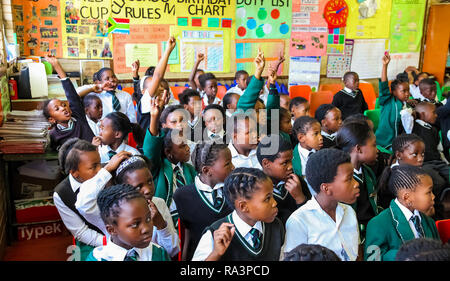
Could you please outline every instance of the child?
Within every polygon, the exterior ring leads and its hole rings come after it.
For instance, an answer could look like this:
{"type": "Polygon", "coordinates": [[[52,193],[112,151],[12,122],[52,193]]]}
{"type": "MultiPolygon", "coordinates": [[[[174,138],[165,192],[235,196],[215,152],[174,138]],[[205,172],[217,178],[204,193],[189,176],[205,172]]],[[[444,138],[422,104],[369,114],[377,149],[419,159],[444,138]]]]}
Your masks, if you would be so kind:
{"type": "Polygon", "coordinates": [[[342,125],[341,112],[338,108],[331,104],[323,104],[318,107],[315,113],[315,118],[321,125],[321,134],[323,138],[323,148],[332,148],[336,146],[336,142],[335,140],[337,132],[342,125]]]}
{"type": "Polygon", "coordinates": [[[220,99],[216,96],[217,92],[217,80],[214,74],[210,73],[206,73],[201,75],[200,75],[198,79],[201,86],[203,90],[203,95],[201,92],[202,102],[202,108],[204,109],[207,105],[212,104],[219,104],[221,103],[221,99],[220,99]]]}
{"type": "Polygon", "coordinates": [[[368,165],[373,164],[377,159],[377,154],[376,139],[374,134],[366,123],[357,123],[353,122],[343,126],[338,132],[336,138],[336,147],[350,154],[352,164],[354,168],[353,177],[359,184],[360,194],[355,202],[352,206],[356,213],[359,225],[360,236],[362,245],[364,242],[365,232],[368,221],[378,214],[377,197],[377,183],[375,175],[368,165]]]}
{"type": "Polygon", "coordinates": [[[242,95],[247,87],[247,80],[249,76],[249,74],[244,70],[240,70],[235,73],[235,78],[236,86],[233,87],[229,89],[226,93],[226,94],[233,93],[237,94],[240,96],[242,95]]]}
{"type": "Polygon", "coordinates": [[[299,176],[305,176],[306,165],[308,160],[311,155],[322,148],[323,144],[323,138],[321,134],[321,127],[319,122],[315,119],[311,117],[307,116],[304,116],[297,118],[294,124],[294,131],[297,137],[299,143],[295,147],[293,153],[293,159],[294,173],[299,176]]]}
{"type": "Polygon", "coordinates": [[[264,174],[261,170],[250,168],[238,168],[226,179],[224,189],[225,196],[227,203],[234,211],[225,217],[216,221],[206,228],[195,252],[193,260],[220,261],[278,261],[280,258],[281,249],[284,239],[284,229],[282,224],[276,216],[278,211],[276,202],[273,196],[273,184],[269,177],[264,174]]]}
{"type": "Polygon", "coordinates": [[[201,96],[203,96],[203,92],[204,90],[202,86],[199,81],[199,76],[200,76],[206,73],[202,70],[197,68],[199,65],[205,58],[204,54],[200,53],[198,53],[196,57],[196,60],[189,76],[189,84],[191,89],[196,90],[200,93],[201,96]]]}
{"type": "Polygon", "coordinates": [[[357,73],[353,72],[346,72],[343,77],[343,81],[345,86],[344,89],[335,94],[333,98],[332,104],[340,110],[342,114],[342,120],[345,120],[349,116],[353,114],[362,113],[369,108],[364,98],[363,94],[359,88],[359,77],[357,73]]]}
{"type": "Polygon", "coordinates": [[[184,109],[188,111],[190,115],[190,119],[187,122],[187,124],[191,130],[190,139],[194,141],[198,141],[201,140],[202,129],[201,107],[202,109],[201,103],[201,99],[199,93],[195,90],[189,89],[185,89],[179,96],[180,103],[184,108],[184,109]],[[198,135],[198,138],[194,137],[198,135]]]}
{"type": "Polygon", "coordinates": [[[305,98],[301,97],[296,97],[291,100],[289,107],[289,109],[292,115],[292,123],[294,123],[296,119],[302,116],[309,116],[310,105],[308,101],[305,98]]]}
{"type": "Polygon", "coordinates": [[[203,142],[196,145],[191,157],[197,174],[193,183],[177,189],[173,197],[177,207],[180,218],[180,221],[185,228],[185,240],[183,244],[182,256],[182,260],[191,260],[204,229],[215,221],[229,214],[233,210],[225,202],[223,195],[223,183],[234,167],[231,161],[231,154],[226,144],[217,144],[209,142],[203,142]]]}
{"type": "Polygon", "coordinates": [[[126,144],[124,140],[128,138],[128,133],[132,131],[134,139],[139,143],[137,144],[142,145],[142,131],[138,124],[131,123],[127,116],[121,112],[112,112],[103,119],[101,121],[99,139],[102,142],[98,149],[101,159],[101,163],[107,163],[113,156],[119,152],[124,151],[130,152],[134,155],[139,155],[140,153],[138,150],[126,144]]]}
{"type": "Polygon", "coordinates": [[[413,82],[414,83],[410,84],[410,90],[411,96],[415,99],[421,99],[423,96],[420,91],[419,85],[422,80],[428,78],[429,76],[429,74],[425,72],[422,72],[418,74],[413,78],[413,82]]]}
{"type": "Polygon", "coordinates": [[[285,109],[289,111],[290,111],[290,102],[291,102],[290,98],[288,94],[280,94],[280,107],[285,109]]]}
{"type": "Polygon", "coordinates": [[[330,249],[339,256],[342,261],[355,261],[358,255],[359,235],[357,218],[354,210],[346,204],[352,204],[356,201],[359,194],[358,182],[353,178],[353,168],[350,157],[347,153],[336,149],[323,149],[312,155],[307,164],[306,169],[306,175],[307,181],[315,191],[316,194],[308,201],[290,216],[286,223],[286,241],[284,247],[284,253],[288,252],[301,244],[318,244],[330,249]]]}
{"type": "Polygon", "coordinates": [[[135,187],[128,185],[115,185],[100,192],[97,200],[102,219],[110,236],[110,238],[106,246],[100,246],[94,249],[87,260],[92,261],[170,261],[168,254],[163,248],[152,242],[153,223],[151,217],[151,211],[148,207],[147,202],[143,195],[137,191],[135,187]]]}
{"type": "Polygon", "coordinates": [[[250,116],[246,115],[242,113],[237,113],[232,116],[234,124],[230,142],[228,147],[231,152],[232,162],[235,167],[240,167],[255,168],[262,169],[257,159],[256,150],[258,142],[257,128],[256,121],[250,116]]]}
{"type": "Polygon", "coordinates": [[[417,100],[422,101],[426,101],[439,104],[438,100],[437,99],[437,88],[436,84],[434,80],[429,78],[425,78],[420,81],[419,86],[420,92],[417,98],[417,100]]]}
{"type": "Polygon", "coordinates": [[[100,130],[100,125],[101,125],[100,121],[103,114],[103,110],[102,103],[101,99],[96,95],[92,94],[89,94],[83,98],[83,103],[85,110],[86,115],[86,119],[91,129],[95,136],[99,136],[100,130]]]}
{"type": "Polygon", "coordinates": [[[284,255],[284,261],[342,261],[334,252],[327,248],[320,245],[310,244],[301,244],[293,249],[289,252],[284,255]]]}
{"type": "Polygon", "coordinates": [[[394,80],[391,84],[391,92],[389,92],[387,76],[387,68],[390,61],[390,56],[387,52],[383,57],[383,64],[381,78],[379,85],[380,91],[379,101],[381,108],[380,121],[376,133],[377,144],[386,149],[390,149],[394,138],[402,132],[399,131],[403,128],[400,126],[401,122],[400,111],[406,106],[406,102],[409,97],[409,84],[406,82],[402,82],[398,80],[394,80]]]}
{"type": "Polygon", "coordinates": [[[226,143],[226,134],[225,130],[226,126],[226,121],[225,123],[226,118],[225,111],[222,106],[215,104],[211,104],[206,106],[203,112],[203,117],[205,125],[205,130],[203,138],[204,140],[208,140],[215,141],[219,143],[226,143]]]}
{"type": "Polygon", "coordinates": [[[419,210],[428,210],[433,208],[435,195],[432,192],[433,183],[431,178],[425,171],[418,167],[406,165],[393,167],[388,182],[389,189],[396,195],[396,199],[391,201],[389,208],[384,210],[378,215],[369,221],[367,226],[365,250],[365,260],[371,261],[375,260],[392,261],[394,260],[398,250],[405,242],[413,239],[423,237],[436,239],[440,239],[436,226],[434,221],[419,210]]]}
{"type": "Polygon", "coordinates": [[[226,112],[227,119],[230,118],[237,108],[237,104],[240,97],[241,96],[235,93],[229,93],[224,96],[222,101],[222,105],[226,112]]]}
{"type": "MultiPolygon", "coordinates": [[[[290,135],[291,136],[293,132],[293,127],[291,121],[292,120],[290,111],[286,110],[286,109],[281,107],[279,110],[280,114],[279,123],[280,121],[279,128],[280,132],[282,132],[290,137],[287,138],[287,140],[291,143],[290,135]]],[[[272,132],[275,133],[277,132],[272,132]]]]}
{"type": "Polygon", "coordinates": [[[257,152],[258,160],[262,167],[265,174],[270,177],[273,183],[273,194],[278,206],[278,217],[284,225],[289,216],[299,207],[309,199],[311,198],[305,182],[293,173],[292,159],[293,155],[291,144],[282,137],[278,135],[273,134],[264,137],[258,145],[257,152]]]}

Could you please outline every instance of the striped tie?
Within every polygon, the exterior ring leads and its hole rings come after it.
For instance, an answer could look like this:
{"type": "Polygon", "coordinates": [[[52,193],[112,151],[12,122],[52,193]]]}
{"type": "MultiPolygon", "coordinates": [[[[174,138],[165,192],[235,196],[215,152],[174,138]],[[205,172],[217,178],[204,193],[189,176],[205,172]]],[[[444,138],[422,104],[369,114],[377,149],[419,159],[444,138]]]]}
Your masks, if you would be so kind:
{"type": "Polygon", "coordinates": [[[174,171],[176,178],[176,187],[178,188],[186,185],[185,179],[184,178],[181,172],[181,170],[179,166],[175,166],[174,171]]]}
{"type": "Polygon", "coordinates": [[[130,250],[132,251],[127,252],[126,257],[125,255],[124,261],[137,261],[137,260],[139,256],[136,250],[134,249],[130,250]]]}
{"type": "Polygon", "coordinates": [[[218,189],[214,189],[212,193],[213,202],[214,208],[219,209],[223,202],[223,198],[219,196],[218,195],[218,189]]]}
{"type": "Polygon", "coordinates": [[[281,196],[285,196],[284,195],[287,191],[285,187],[285,183],[279,183],[275,188],[279,193],[281,196]]]}
{"type": "Polygon", "coordinates": [[[114,111],[120,111],[121,106],[119,101],[115,94],[115,91],[108,91],[106,92],[112,96],[112,103],[114,111]]]}
{"type": "Polygon", "coordinates": [[[109,151],[108,152],[108,156],[110,160],[113,156],[117,154],[115,151],[111,150],[109,151]]]}
{"type": "Polygon", "coordinates": [[[252,236],[253,246],[255,249],[259,249],[261,246],[261,233],[256,228],[252,228],[250,231],[250,233],[252,236]]]}
{"type": "Polygon", "coordinates": [[[413,223],[416,230],[419,236],[419,238],[421,238],[425,236],[424,233],[424,231],[420,222],[420,218],[416,215],[413,215],[410,219],[413,223]]]}

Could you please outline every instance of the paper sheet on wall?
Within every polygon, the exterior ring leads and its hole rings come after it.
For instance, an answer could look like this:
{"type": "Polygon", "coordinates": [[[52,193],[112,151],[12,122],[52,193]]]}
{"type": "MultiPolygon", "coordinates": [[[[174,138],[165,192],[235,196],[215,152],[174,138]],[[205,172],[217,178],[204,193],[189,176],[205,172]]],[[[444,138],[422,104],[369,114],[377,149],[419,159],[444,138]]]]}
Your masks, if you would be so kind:
{"type": "Polygon", "coordinates": [[[319,87],[320,76],[321,60],[321,56],[307,56],[303,57],[291,57],[289,65],[289,86],[298,85],[310,85],[312,91],[317,91],[319,87]]]}
{"type": "Polygon", "coordinates": [[[327,1],[311,0],[294,0],[292,6],[292,27],[290,45],[290,56],[322,56],[326,54],[327,46],[328,26],[323,16],[324,7],[327,1]]]}
{"type": "Polygon", "coordinates": [[[145,67],[156,66],[158,62],[158,44],[147,44],[143,43],[141,44],[125,44],[126,62],[126,66],[131,67],[133,62],[139,59],[140,63],[140,66],[145,67]]]}
{"type": "Polygon", "coordinates": [[[382,58],[386,49],[387,39],[355,39],[354,44],[352,59],[351,64],[351,71],[357,72],[360,79],[374,78],[378,78],[381,76],[382,64],[382,58]]]}
{"type": "Polygon", "coordinates": [[[419,64],[420,54],[419,52],[415,53],[392,53],[390,54],[391,60],[388,66],[388,79],[391,80],[395,79],[396,75],[403,72],[409,66],[414,66],[418,68],[419,64]]]}
{"type": "Polygon", "coordinates": [[[392,53],[415,52],[419,52],[422,38],[424,19],[426,8],[426,0],[393,0],[390,27],[390,50],[392,53]]]}
{"type": "Polygon", "coordinates": [[[354,44],[354,40],[350,39],[346,39],[343,54],[329,54],[327,62],[327,77],[332,78],[342,78],[346,72],[350,71],[354,44]]]}
{"type": "MultiPolygon", "coordinates": [[[[179,64],[179,53],[178,44],[177,44],[171,53],[168,60],[168,64],[179,64]]],[[[167,43],[168,42],[164,41],[162,43],[162,53],[164,53],[166,49],[167,43]]]]}
{"type": "Polygon", "coordinates": [[[47,76],[45,71],[45,67],[43,63],[29,63],[28,66],[29,70],[30,84],[31,96],[32,98],[47,97],[48,95],[48,87],[47,76]]]}
{"type": "MultiPolygon", "coordinates": [[[[264,55],[266,62],[266,66],[263,72],[263,76],[267,75],[268,70],[270,65],[274,64],[278,59],[281,53],[283,53],[285,48],[285,40],[277,39],[235,39],[236,45],[236,71],[243,70],[247,71],[250,75],[255,72],[254,58],[258,55],[258,49],[260,48],[264,55]]],[[[283,72],[283,64],[281,64],[278,70],[278,75],[281,75],[283,72]]]]}
{"type": "Polygon", "coordinates": [[[349,13],[347,21],[347,38],[357,39],[366,38],[389,38],[389,26],[391,11],[392,0],[366,0],[364,1],[348,0],[346,2],[349,8],[349,13]]]}

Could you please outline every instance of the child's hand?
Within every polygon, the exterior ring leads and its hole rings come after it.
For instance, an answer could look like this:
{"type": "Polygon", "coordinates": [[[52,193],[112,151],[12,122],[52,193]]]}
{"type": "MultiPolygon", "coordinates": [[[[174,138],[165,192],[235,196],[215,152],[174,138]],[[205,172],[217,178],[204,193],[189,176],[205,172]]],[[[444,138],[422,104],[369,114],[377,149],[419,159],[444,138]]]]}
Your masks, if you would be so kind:
{"type": "Polygon", "coordinates": [[[99,146],[102,144],[102,139],[100,137],[96,136],[92,139],[92,144],[98,147],[99,146]]]}
{"type": "Polygon", "coordinates": [[[167,42],[167,46],[170,51],[171,51],[175,48],[176,44],[176,38],[175,40],[174,36],[170,36],[167,42]]]}
{"type": "Polygon", "coordinates": [[[103,84],[95,84],[92,88],[92,90],[90,91],[97,93],[101,93],[103,90],[103,84]]]}
{"type": "Polygon", "coordinates": [[[286,189],[296,201],[297,205],[303,203],[306,199],[305,195],[304,195],[301,187],[301,183],[299,177],[293,173],[289,175],[288,179],[285,184],[286,189]]]}
{"type": "Polygon", "coordinates": [[[264,68],[265,64],[265,60],[263,52],[262,53],[261,49],[258,49],[258,55],[255,57],[254,62],[257,70],[261,70],[261,73],[264,68]]]}
{"type": "Polygon", "coordinates": [[[225,252],[229,246],[231,242],[235,232],[235,227],[233,224],[229,223],[222,223],[220,227],[213,233],[214,241],[214,247],[213,251],[209,257],[213,258],[213,260],[216,260],[220,258],[225,252]]]}
{"type": "Polygon", "coordinates": [[[150,100],[150,108],[149,106],[150,111],[150,115],[153,117],[159,116],[159,114],[161,111],[163,107],[158,102],[158,97],[151,97],[150,100]]]}
{"type": "Polygon", "coordinates": [[[133,62],[131,66],[134,77],[137,77],[138,75],[139,70],[140,66],[140,62],[139,59],[137,60],[134,62],[133,62]]]}
{"type": "Polygon", "coordinates": [[[196,58],[198,63],[199,63],[205,59],[205,55],[202,53],[198,53],[196,58]]]}
{"type": "Polygon", "coordinates": [[[269,70],[268,77],[268,81],[269,85],[271,84],[275,84],[276,78],[277,80],[277,75],[275,69],[272,68],[272,66],[269,70]]]}
{"type": "Polygon", "coordinates": [[[121,162],[127,159],[133,155],[130,152],[122,151],[113,156],[104,168],[109,172],[112,173],[117,169],[121,162]]]}
{"type": "Polygon", "coordinates": [[[276,64],[277,68],[285,61],[285,58],[283,53],[281,50],[280,55],[278,59],[276,64]]]}
{"type": "Polygon", "coordinates": [[[51,55],[50,56],[49,54],[45,56],[45,60],[48,62],[54,67],[57,65],[59,65],[59,61],[58,60],[55,56],[51,55]]]}
{"type": "Polygon", "coordinates": [[[391,55],[387,52],[385,52],[385,54],[382,59],[383,63],[383,65],[388,65],[391,59],[390,56],[391,55]]]}
{"type": "Polygon", "coordinates": [[[164,229],[167,225],[167,223],[163,218],[156,206],[152,201],[149,201],[149,209],[150,207],[152,221],[154,226],[156,226],[158,230],[164,229]]]}

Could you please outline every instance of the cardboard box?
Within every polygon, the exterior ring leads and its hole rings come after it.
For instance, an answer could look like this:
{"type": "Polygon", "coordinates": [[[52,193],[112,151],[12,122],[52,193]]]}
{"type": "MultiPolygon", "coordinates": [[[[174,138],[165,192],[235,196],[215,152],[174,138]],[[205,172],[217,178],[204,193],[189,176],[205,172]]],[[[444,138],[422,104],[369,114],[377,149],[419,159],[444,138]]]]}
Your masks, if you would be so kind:
{"type": "Polygon", "coordinates": [[[32,240],[47,237],[64,236],[69,233],[61,220],[57,221],[52,221],[41,223],[33,224],[17,225],[17,239],[20,241],[28,240],[32,240]]]}
{"type": "Polygon", "coordinates": [[[16,212],[16,223],[20,224],[31,223],[38,223],[46,221],[55,221],[61,219],[56,207],[53,202],[53,197],[44,197],[46,198],[27,199],[14,201],[16,212]]]}
{"type": "Polygon", "coordinates": [[[19,173],[14,173],[13,176],[12,184],[14,199],[28,199],[32,198],[45,196],[42,191],[47,191],[46,194],[47,196],[51,196],[55,187],[62,181],[63,177],[61,176],[53,180],[33,177],[17,174],[19,173]]]}

